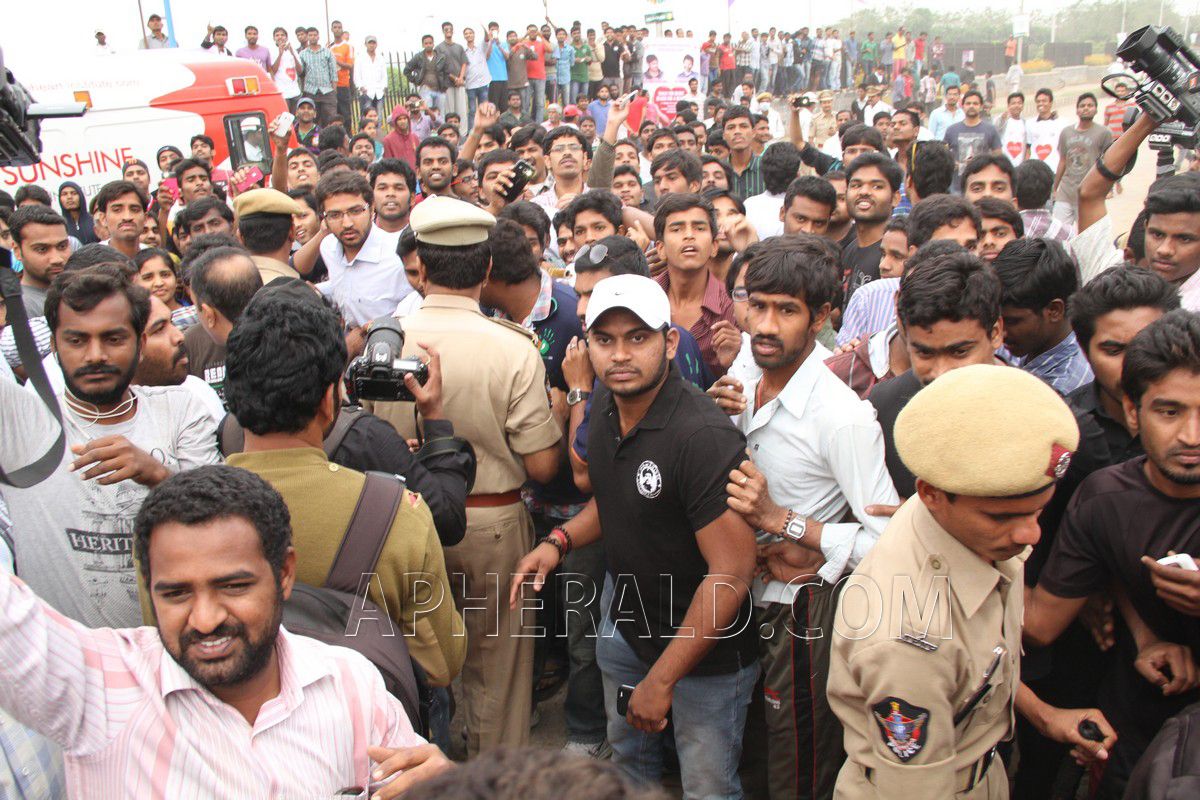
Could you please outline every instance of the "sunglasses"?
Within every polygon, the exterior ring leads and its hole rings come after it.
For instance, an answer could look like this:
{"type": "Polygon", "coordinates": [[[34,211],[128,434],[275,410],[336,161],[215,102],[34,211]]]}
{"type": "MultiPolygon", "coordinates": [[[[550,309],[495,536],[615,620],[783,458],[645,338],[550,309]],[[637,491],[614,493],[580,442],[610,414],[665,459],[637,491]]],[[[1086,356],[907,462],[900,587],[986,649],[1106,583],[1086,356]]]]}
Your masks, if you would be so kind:
{"type": "Polygon", "coordinates": [[[608,255],[608,249],[605,244],[587,244],[577,252],[575,262],[584,266],[598,267],[604,262],[608,255]]]}

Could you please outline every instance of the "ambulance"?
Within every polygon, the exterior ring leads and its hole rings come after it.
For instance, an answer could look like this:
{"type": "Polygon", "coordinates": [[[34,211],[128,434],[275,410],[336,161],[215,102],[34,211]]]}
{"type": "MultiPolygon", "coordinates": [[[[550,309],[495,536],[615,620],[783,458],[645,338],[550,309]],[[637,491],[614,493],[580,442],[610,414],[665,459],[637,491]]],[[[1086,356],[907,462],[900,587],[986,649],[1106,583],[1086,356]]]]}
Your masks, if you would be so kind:
{"type": "Polygon", "coordinates": [[[0,188],[11,194],[22,184],[41,184],[54,198],[62,181],[77,182],[90,199],[103,184],[121,177],[123,165],[130,159],[140,159],[149,166],[152,190],[163,176],[156,159],[158,149],[171,144],[190,157],[190,137],[204,133],[215,142],[214,166],[227,171],[244,164],[258,164],[265,175],[270,173],[270,122],[287,107],[284,99],[261,65],[249,60],[219,56],[203,50],[161,49],[65,58],[21,74],[21,79],[36,103],[85,103],[88,108],[82,117],[44,120],[41,126],[42,155],[38,165],[0,168],[0,188]]]}

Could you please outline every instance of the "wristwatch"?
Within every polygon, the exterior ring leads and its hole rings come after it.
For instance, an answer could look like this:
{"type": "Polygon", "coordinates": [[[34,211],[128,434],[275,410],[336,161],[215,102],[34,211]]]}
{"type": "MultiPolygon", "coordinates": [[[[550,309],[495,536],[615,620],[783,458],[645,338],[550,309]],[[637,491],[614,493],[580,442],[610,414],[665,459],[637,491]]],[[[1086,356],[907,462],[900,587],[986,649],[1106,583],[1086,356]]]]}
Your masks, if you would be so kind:
{"type": "Polygon", "coordinates": [[[806,518],[798,514],[793,511],[789,510],[781,533],[783,537],[791,540],[797,543],[801,542],[806,532],[806,518]]]}
{"type": "Polygon", "coordinates": [[[587,400],[590,396],[592,392],[576,388],[574,388],[569,390],[566,396],[566,402],[569,408],[587,400]]]}

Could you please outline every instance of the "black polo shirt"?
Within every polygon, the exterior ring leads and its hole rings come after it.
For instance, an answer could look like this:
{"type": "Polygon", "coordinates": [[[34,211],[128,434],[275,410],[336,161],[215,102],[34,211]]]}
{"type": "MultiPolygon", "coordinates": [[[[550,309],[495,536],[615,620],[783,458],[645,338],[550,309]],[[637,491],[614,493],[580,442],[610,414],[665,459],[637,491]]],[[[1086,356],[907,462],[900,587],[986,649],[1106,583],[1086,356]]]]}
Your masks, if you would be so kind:
{"type": "MultiPolygon", "coordinates": [[[[588,442],[588,467],[601,522],[608,571],[616,590],[609,614],[634,652],[647,665],[653,664],[667,647],[682,621],[709,567],[696,541],[696,533],[726,512],[726,488],[729,473],[745,458],[745,439],[707,394],[683,380],[673,364],[662,387],[641,421],[623,438],[613,395],[605,388],[596,396],[588,442]]],[[[748,596],[733,625],[691,673],[697,675],[730,673],[753,662],[757,655],[748,596]]]]}
{"type": "Polygon", "coordinates": [[[915,478],[901,459],[895,447],[894,428],[896,420],[900,412],[922,387],[911,368],[909,371],[879,383],[873,388],[867,399],[875,408],[885,443],[885,463],[896,490],[901,498],[907,498],[915,494],[915,478]]]}
{"type": "Polygon", "coordinates": [[[1100,401],[1099,394],[1100,388],[1094,381],[1083,385],[1066,396],[1070,406],[1094,422],[1103,434],[1102,439],[1105,450],[1098,456],[1108,465],[1120,463],[1145,454],[1139,438],[1130,434],[1121,420],[1114,419],[1106,411],[1100,401]]]}

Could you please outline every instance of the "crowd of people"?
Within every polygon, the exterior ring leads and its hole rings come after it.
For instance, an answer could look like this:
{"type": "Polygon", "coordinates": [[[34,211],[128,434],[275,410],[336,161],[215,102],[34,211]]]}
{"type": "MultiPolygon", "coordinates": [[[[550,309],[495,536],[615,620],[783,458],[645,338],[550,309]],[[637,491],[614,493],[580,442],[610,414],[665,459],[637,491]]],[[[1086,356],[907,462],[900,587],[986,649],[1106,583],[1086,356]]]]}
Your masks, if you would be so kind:
{"type": "MultiPolygon", "coordinates": [[[[995,94],[921,34],[743,33],[730,70],[712,32],[697,91],[666,114],[639,92],[641,30],[546,23],[527,32],[443,28],[404,69],[415,89],[387,118],[363,60],[306,27],[299,54],[277,28],[275,52],[246,36],[269,72],[294,70],[293,130],[271,125],[272,172],[248,189],[246,170],[222,171],[214,141],[164,142],[151,163],[134,158],[90,199],[77,182],[0,194],[0,241],[21,277],[0,344],[0,784],[21,797],[472,797],[483,786],[579,786],[583,797],[649,796],[675,770],[684,797],[952,797],[1048,798],[1086,783],[1093,797],[1168,797],[1159,754],[1200,695],[1200,570],[1200,358],[1200,174],[1186,171],[1156,180],[1128,231],[1108,215],[1107,200],[1157,122],[1078,95],[1076,124],[1058,121],[1051,90],[1038,90],[1032,116],[1018,88],[990,120],[995,94]],[[344,591],[362,650],[310,637],[297,603],[344,591]],[[561,757],[525,750],[542,703],[563,703],[568,739],[561,757]],[[887,89],[934,77],[930,101],[887,89]],[[400,631],[400,656],[375,646],[400,631]]],[[[215,25],[203,45],[229,53],[228,32],[215,25]]]]}

